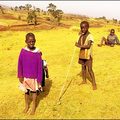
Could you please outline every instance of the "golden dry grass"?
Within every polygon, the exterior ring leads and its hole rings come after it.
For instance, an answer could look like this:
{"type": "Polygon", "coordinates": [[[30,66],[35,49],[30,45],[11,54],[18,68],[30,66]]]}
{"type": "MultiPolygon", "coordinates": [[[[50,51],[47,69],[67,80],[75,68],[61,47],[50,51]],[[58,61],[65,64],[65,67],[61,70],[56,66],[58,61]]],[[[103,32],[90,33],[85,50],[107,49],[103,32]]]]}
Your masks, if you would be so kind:
{"type": "Polygon", "coordinates": [[[61,100],[61,105],[56,105],[56,101],[60,92],[62,86],[66,83],[65,78],[70,62],[74,47],[74,43],[78,40],[78,32],[74,31],[70,29],[64,29],[44,30],[32,31],[36,36],[37,41],[36,46],[40,48],[43,53],[43,59],[46,59],[48,63],[50,78],[49,80],[46,80],[46,92],[39,94],[39,104],[36,111],[36,114],[33,116],[26,115],[21,112],[24,108],[24,95],[18,88],[18,80],[16,76],[17,72],[17,62],[19,53],[21,48],[25,46],[24,40],[26,32],[13,32],[11,31],[1,32],[0,37],[0,86],[1,90],[0,95],[0,118],[12,118],[10,119],[17,118],[21,119],[24,118],[28,119],[37,118],[35,119],[42,118],[76,118],[120,118],[120,101],[119,103],[120,91],[119,86],[120,82],[119,78],[120,72],[120,67],[119,58],[120,54],[119,52],[120,46],[110,47],[106,46],[99,48],[97,44],[103,35],[108,35],[108,30],[112,27],[116,29],[116,33],[120,39],[120,33],[117,31],[119,27],[107,26],[103,28],[91,28],[90,30],[93,35],[95,40],[94,47],[94,59],[93,68],[95,73],[96,81],[99,88],[95,91],[92,90],[92,87],[89,81],[86,85],[78,85],[83,80],[79,74],[81,70],[81,66],[77,63],[78,59],[78,55],[79,49],[76,49],[75,55],[68,79],[68,81],[72,80],[71,84],[64,95],[61,100]]]}

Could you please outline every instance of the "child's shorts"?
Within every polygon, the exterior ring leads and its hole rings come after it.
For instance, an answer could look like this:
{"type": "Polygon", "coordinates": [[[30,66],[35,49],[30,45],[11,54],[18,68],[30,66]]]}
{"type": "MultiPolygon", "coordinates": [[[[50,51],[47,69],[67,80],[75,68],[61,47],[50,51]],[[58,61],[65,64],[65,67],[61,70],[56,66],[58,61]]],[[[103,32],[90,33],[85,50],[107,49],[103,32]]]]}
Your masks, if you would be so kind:
{"type": "Polygon", "coordinates": [[[91,56],[90,59],[86,60],[88,59],[80,59],[79,57],[78,63],[82,65],[86,65],[87,66],[92,65],[92,62],[93,60],[91,56]]]}

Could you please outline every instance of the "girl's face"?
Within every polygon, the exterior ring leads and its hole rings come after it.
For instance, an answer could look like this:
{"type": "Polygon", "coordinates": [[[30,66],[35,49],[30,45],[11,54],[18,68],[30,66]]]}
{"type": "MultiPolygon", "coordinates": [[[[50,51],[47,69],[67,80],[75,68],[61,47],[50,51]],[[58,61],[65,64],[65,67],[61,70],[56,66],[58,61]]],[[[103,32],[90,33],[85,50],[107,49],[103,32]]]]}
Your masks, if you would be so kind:
{"type": "Polygon", "coordinates": [[[33,49],[36,41],[34,39],[31,35],[30,37],[28,37],[27,41],[26,39],[27,46],[29,49],[33,49]]]}
{"type": "Polygon", "coordinates": [[[81,32],[84,34],[86,34],[88,30],[88,28],[87,24],[81,24],[80,28],[81,26],[81,32]]]}
{"type": "Polygon", "coordinates": [[[113,36],[115,33],[114,29],[113,31],[112,29],[110,32],[110,36],[111,34],[113,36]]]}

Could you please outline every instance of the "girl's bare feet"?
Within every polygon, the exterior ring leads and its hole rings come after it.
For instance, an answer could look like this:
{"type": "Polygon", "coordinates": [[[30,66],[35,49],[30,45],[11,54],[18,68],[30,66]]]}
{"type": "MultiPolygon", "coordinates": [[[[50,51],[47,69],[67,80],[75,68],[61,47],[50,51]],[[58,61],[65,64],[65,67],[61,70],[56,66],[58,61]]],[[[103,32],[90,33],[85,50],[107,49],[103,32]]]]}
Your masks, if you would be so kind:
{"type": "Polygon", "coordinates": [[[36,108],[32,108],[30,112],[30,115],[34,115],[35,113],[36,108]]]}
{"type": "Polygon", "coordinates": [[[23,113],[27,113],[29,109],[29,106],[25,107],[25,109],[23,111],[23,113]]]}
{"type": "Polygon", "coordinates": [[[34,115],[35,114],[35,110],[32,110],[31,107],[27,113],[29,115],[34,115]]]}
{"type": "Polygon", "coordinates": [[[31,111],[30,114],[30,115],[34,115],[35,113],[35,111],[31,111]]]}

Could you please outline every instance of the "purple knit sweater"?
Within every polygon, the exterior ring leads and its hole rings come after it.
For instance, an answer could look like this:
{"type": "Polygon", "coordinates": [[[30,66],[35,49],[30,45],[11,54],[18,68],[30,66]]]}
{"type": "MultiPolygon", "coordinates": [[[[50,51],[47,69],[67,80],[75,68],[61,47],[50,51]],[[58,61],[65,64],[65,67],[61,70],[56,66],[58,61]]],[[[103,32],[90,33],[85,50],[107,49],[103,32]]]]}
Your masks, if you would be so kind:
{"type": "Polygon", "coordinates": [[[38,52],[34,52],[28,51],[24,49],[22,49],[19,56],[18,65],[18,78],[25,78],[23,77],[37,79],[37,82],[40,83],[42,82],[42,63],[41,54],[38,52]]]}

